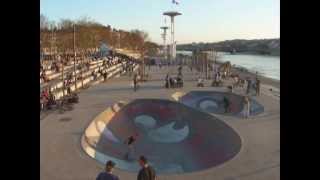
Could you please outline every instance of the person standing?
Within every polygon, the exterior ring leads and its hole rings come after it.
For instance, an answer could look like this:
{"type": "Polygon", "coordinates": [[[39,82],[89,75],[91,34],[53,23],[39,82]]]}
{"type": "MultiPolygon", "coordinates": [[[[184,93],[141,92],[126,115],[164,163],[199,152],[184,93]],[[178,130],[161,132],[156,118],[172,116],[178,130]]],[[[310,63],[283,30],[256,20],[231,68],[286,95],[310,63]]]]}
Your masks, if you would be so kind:
{"type": "Polygon", "coordinates": [[[260,96],[260,88],[261,84],[260,79],[257,78],[256,81],[256,95],[259,96],[260,96]]]}
{"type": "Polygon", "coordinates": [[[104,81],[108,80],[107,79],[108,73],[107,75],[107,70],[104,70],[103,75],[104,81]]]}
{"type": "Polygon", "coordinates": [[[154,169],[149,165],[147,160],[146,157],[142,156],[140,156],[139,160],[139,164],[141,167],[141,168],[138,174],[137,179],[138,180],[156,180],[156,173],[154,169]]]}
{"type": "Polygon", "coordinates": [[[178,75],[182,75],[182,66],[180,65],[178,69],[178,75]]]}
{"type": "Polygon", "coordinates": [[[119,180],[119,177],[113,174],[112,173],[113,170],[115,166],[115,163],[113,161],[109,161],[106,163],[105,172],[103,172],[99,173],[99,174],[96,179],[97,180],[119,180]]]}
{"type": "Polygon", "coordinates": [[[170,88],[170,81],[169,83],[170,77],[168,72],[165,79],[165,86],[166,88],[170,88]]]}
{"type": "Polygon", "coordinates": [[[245,96],[244,99],[244,116],[245,118],[249,118],[250,114],[250,101],[248,96],[245,96]]]}
{"type": "Polygon", "coordinates": [[[248,95],[250,93],[251,83],[252,83],[250,78],[248,78],[247,81],[247,87],[246,94],[248,95]]]}
{"type": "Polygon", "coordinates": [[[136,76],[138,76],[135,72],[133,79],[134,91],[138,90],[137,89],[138,77],[136,76]]]}
{"type": "Polygon", "coordinates": [[[217,78],[217,82],[220,82],[221,80],[221,75],[220,71],[218,71],[217,76],[216,80],[217,78]]]}
{"type": "Polygon", "coordinates": [[[230,103],[227,97],[225,97],[223,98],[224,106],[225,113],[228,113],[229,111],[230,106],[229,108],[230,104],[230,103]]]}

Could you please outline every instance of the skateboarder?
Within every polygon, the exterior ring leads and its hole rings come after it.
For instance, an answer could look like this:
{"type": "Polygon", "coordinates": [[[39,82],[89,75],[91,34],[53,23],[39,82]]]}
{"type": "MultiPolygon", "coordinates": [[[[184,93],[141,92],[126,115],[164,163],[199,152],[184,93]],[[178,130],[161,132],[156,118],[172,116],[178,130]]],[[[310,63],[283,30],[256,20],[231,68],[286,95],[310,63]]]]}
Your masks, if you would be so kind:
{"type": "Polygon", "coordinates": [[[134,151],[133,144],[136,140],[138,136],[137,132],[135,135],[132,135],[130,136],[126,139],[125,144],[129,145],[128,146],[128,151],[126,155],[126,159],[128,160],[132,160],[134,151]]]}

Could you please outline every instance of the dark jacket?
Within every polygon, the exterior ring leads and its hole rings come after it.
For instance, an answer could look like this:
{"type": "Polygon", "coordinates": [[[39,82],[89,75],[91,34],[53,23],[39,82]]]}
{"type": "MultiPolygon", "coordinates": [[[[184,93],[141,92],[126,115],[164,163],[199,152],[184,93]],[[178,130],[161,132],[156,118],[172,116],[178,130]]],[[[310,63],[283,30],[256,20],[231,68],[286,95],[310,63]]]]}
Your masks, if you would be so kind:
{"type": "Polygon", "coordinates": [[[96,180],[119,180],[119,177],[115,175],[105,172],[101,172],[97,177],[96,180]]]}
{"type": "Polygon", "coordinates": [[[143,168],[141,169],[138,174],[137,179],[138,180],[155,180],[156,174],[154,169],[150,166],[149,166],[145,168],[143,168]]]}

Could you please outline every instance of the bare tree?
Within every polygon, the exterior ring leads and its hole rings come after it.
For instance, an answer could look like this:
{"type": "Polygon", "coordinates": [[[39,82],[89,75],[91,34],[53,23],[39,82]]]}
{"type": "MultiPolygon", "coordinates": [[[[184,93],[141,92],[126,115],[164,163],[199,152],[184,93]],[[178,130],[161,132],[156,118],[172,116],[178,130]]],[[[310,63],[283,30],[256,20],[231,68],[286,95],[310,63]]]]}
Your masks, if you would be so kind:
{"type": "Polygon", "coordinates": [[[145,48],[152,50],[148,53],[154,54],[156,48],[155,44],[150,44],[151,42],[147,33],[138,29],[130,31],[120,30],[113,28],[109,25],[105,26],[85,16],[75,21],[68,19],[62,19],[56,24],[55,22],[51,21],[44,15],[40,15],[40,32],[41,48],[45,49],[49,49],[53,46],[52,43],[52,32],[53,30],[56,37],[56,42],[55,46],[57,47],[59,52],[67,53],[68,54],[72,54],[73,23],[77,26],[76,33],[77,40],[76,42],[77,50],[83,52],[89,50],[96,49],[102,42],[114,48],[121,44],[121,48],[140,52],[145,51],[145,48]],[[145,42],[148,41],[146,48],[145,46],[145,42]]]}

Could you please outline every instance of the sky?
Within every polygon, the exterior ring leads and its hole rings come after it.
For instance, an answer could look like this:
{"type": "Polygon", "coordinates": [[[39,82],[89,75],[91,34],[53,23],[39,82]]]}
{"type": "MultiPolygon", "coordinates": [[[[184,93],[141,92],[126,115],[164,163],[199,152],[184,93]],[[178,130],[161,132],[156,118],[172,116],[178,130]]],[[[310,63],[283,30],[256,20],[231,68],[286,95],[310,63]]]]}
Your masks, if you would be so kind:
{"type": "MultiPolygon", "coordinates": [[[[158,43],[162,43],[161,32],[160,26],[170,26],[170,19],[162,15],[164,11],[177,11],[183,14],[175,18],[175,39],[178,44],[197,42],[216,42],[225,40],[240,39],[257,39],[280,38],[280,0],[177,0],[180,5],[174,5],[171,0],[40,0],[40,13],[45,15],[51,20],[58,21],[61,19],[78,19],[82,17],[89,17],[102,24],[125,30],[139,29],[147,32],[151,40],[158,43]]],[[[168,36],[166,41],[170,40],[170,36],[168,36]]]]}

